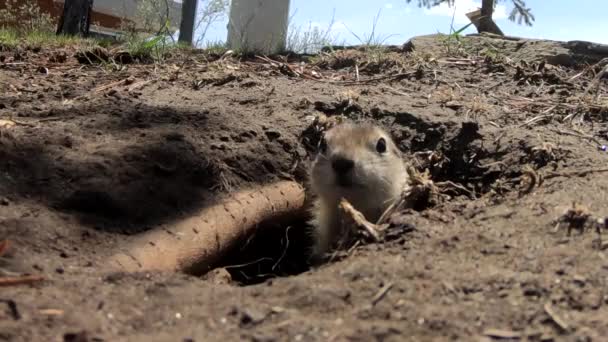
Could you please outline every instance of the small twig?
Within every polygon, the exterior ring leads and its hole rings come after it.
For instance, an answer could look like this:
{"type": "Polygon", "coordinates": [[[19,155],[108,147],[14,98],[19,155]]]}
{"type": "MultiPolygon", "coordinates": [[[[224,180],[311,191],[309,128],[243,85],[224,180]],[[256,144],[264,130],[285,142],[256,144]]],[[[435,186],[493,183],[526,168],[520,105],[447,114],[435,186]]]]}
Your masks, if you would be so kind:
{"type": "MultiPolygon", "coordinates": [[[[476,198],[474,192],[473,192],[462,185],[455,183],[451,181],[442,181],[444,182],[439,182],[433,183],[438,187],[444,187],[448,186],[461,191],[465,193],[469,198],[474,199],[476,198]]],[[[445,188],[440,190],[445,191],[445,188]]]]}
{"type": "MultiPolygon", "coordinates": [[[[518,128],[524,127],[532,124],[535,123],[544,119],[551,118],[555,115],[553,114],[546,114],[544,115],[540,115],[530,119],[523,123],[518,126],[518,128]]],[[[551,106],[549,111],[555,109],[555,106],[551,106]]]]}
{"type": "Polygon", "coordinates": [[[518,339],[522,337],[522,334],[514,331],[509,330],[497,329],[486,329],[483,333],[483,335],[495,338],[502,339],[518,339]]]}
{"type": "Polygon", "coordinates": [[[49,117],[37,120],[37,123],[48,122],[54,121],[67,120],[73,119],[76,117],[72,116],[68,116],[70,117],[49,117]]]}
{"type": "MultiPolygon", "coordinates": [[[[16,125],[31,127],[35,127],[35,124],[30,123],[16,120],[12,119],[0,119],[0,121],[8,123],[13,123],[16,125]]],[[[13,126],[12,124],[11,126],[13,126]]]]}
{"type": "Polygon", "coordinates": [[[352,255],[352,254],[355,250],[360,244],[360,240],[357,240],[350,248],[347,252],[346,254],[349,256],[352,255]]]}
{"type": "Polygon", "coordinates": [[[126,78],[121,80],[113,82],[110,83],[93,89],[92,92],[101,92],[108,89],[112,88],[119,85],[128,83],[129,78],[126,78]]]}
{"type": "Polygon", "coordinates": [[[342,199],[339,204],[339,208],[351,218],[357,226],[369,235],[374,242],[378,242],[382,240],[378,231],[378,226],[370,222],[366,219],[362,213],[357,210],[346,200],[342,199]]]}
{"type": "Polygon", "coordinates": [[[486,92],[498,87],[508,82],[509,81],[508,79],[496,83],[492,85],[485,88],[484,91],[486,91],[486,92]]]}
{"type": "Polygon", "coordinates": [[[597,75],[596,79],[597,85],[595,90],[596,92],[594,99],[596,101],[598,100],[600,96],[600,92],[602,81],[605,77],[606,74],[608,74],[608,65],[597,75]]]}
{"type": "Polygon", "coordinates": [[[39,313],[40,314],[50,316],[60,316],[64,314],[64,311],[59,309],[42,309],[38,311],[39,313]]]}
{"type": "Polygon", "coordinates": [[[599,146],[601,146],[602,145],[600,141],[594,137],[590,135],[583,134],[556,129],[549,129],[552,131],[561,134],[568,135],[581,138],[583,139],[587,139],[595,143],[599,146]]]}
{"type": "Polygon", "coordinates": [[[142,87],[146,85],[155,81],[156,81],[155,79],[151,79],[149,80],[145,80],[137,82],[132,85],[128,88],[129,93],[130,92],[134,90],[142,87]]]}
{"type": "Polygon", "coordinates": [[[403,205],[406,201],[403,195],[399,197],[399,198],[393,201],[386,209],[379,218],[376,223],[378,225],[386,224],[390,216],[397,211],[400,210],[403,205]]]}
{"type": "Polygon", "coordinates": [[[383,85],[384,88],[392,93],[396,95],[406,96],[410,96],[407,93],[400,91],[394,88],[387,85],[383,85]]]}
{"type": "Polygon", "coordinates": [[[544,309],[547,314],[551,319],[558,327],[564,331],[566,331],[569,329],[569,325],[561,318],[557,315],[557,314],[553,309],[550,303],[546,303],[544,307],[544,309]]]}
{"type": "Polygon", "coordinates": [[[395,284],[393,282],[389,282],[389,283],[382,287],[374,297],[372,298],[371,305],[374,306],[382,300],[392,288],[395,284]]]}
{"type": "Polygon", "coordinates": [[[603,58],[603,59],[596,63],[590,66],[589,66],[582,71],[567,80],[570,82],[578,78],[589,71],[595,68],[601,64],[608,63],[608,58],[603,58]]]}
{"type": "Polygon", "coordinates": [[[29,284],[37,282],[43,281],[45,278],[41,276],[22,276],[18,277],[1,277],[0,280],[0,287],[5,286],[12,286],[16,285],[29,284]]]}

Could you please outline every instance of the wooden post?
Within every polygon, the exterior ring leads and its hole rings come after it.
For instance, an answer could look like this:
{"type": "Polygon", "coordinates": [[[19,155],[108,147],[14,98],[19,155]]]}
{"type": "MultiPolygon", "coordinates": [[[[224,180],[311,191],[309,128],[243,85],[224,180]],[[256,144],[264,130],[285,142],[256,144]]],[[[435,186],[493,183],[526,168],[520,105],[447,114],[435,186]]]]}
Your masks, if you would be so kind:
{"type": "Polygon", "coordinates": [[[228,45],[230,49],[256,53],[269,54],[278,53],[285,50],[287,34],[289,14],[289,0],[232,0],[231,4],[228,28],[228,45]]]}
{"type": "Polygon", "coordinates": [[[193,34],[196,17],[197,7],[197,0],[185,0],[182,2],[181,19],[179,39],[178,38],[179,42],[191,46],[193,41],[193,34]]]}
{"type": "Polygon", "coordinates": [[[85,37],[89,35],[92,7],[93,9],[93,0],[64,0],[64,9],[61,17],[60,18],[57,30],[57,34],[80,35],[85,37]]]}

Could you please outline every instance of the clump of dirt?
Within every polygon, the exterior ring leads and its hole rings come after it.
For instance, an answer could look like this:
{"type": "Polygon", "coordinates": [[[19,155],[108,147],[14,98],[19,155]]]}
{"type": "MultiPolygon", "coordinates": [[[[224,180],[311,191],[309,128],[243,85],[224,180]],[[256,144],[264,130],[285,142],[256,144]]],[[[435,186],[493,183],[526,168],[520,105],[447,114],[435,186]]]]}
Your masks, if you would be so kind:
{"type": "Polygon", "coordinates": [[[48,340],[82,338],[113,340],[405,340],[466,340],[505,338],[539,340],[599,340],[606,335],[608,300],[604,294],[604,256],[606,172],[606,90],[603,83],[596,87],[594,71],[602,67],[578,65],[580,51],[561,43],[498,39],[484,36],[463,38],[461,47],[435,36],[415,39],[400,51],[341,50],[318,56],[297,57],[214,58],[194,52],[177,53],[152,66],[134,60],[126,67],[107,70],[74,57],[77,51],[6,49],[0,52],[0,240],[11,240],[11,252],[0,255],[0,279],[23,275],[42,276],[47,280],[4,288],[0,305],[0,336],[7,340],[48,340]],[[317,267],[305,263],[310,228],[305,217],[275,225],[263,223],[255,235],[237,245],[217,269],[202,278],[179,274],[101,274],[107,252],[119,246],[125,237],[186,217],[233,191],[288,178],[305,183],[307,170],[324,128],[343,119],[376,122],[390,131],[422,185],[433,191],[421,192],[414,207],[397,211],[389,218],[386,238],[379,243],[362,243],[317,267]],[[574,227],[578,235],[555,228],[557,222],[574,227]],[[589,224],[596,229],[576,229],[589,224]]]}
{"type": "Polygon", "coordinates": [[[356,70],[361,74],[369,75],[380,74],[384,74],[401,70],[405,67],[406,61],[401,53],[395,51],[391,51],[382,47],[372,47],[370,48],[355,50],[356,49],[339,50],[330,54],[321,55],[318,60],[314,61],[314,65],[320,68],[328,70],[338,70],[345,69],[356,70]]]}

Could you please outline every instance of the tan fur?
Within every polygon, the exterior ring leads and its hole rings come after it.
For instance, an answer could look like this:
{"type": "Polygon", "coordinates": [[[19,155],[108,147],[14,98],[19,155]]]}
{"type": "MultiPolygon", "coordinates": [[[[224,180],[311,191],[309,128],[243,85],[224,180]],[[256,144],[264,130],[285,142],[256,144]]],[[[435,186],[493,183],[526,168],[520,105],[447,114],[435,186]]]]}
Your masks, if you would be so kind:
{"type": "Polygon", "coordinates": [[[316,197],[313,212],[313,233],[314,243],[312,253],[312,258],[317,258],[330,251],[333,245],[341,237],[338,207],[340,198],[345,198],[371,222],[376,221],[390,204],[401,195],[408,185],[408,176],[402,156],[389,134],[377,126],[370,124],[343,123],[329,129],[325,134],[327,149],[325,153],[319,152],[311,167],[310,174],[311,187],[316,197]],[[346,187],[337,185],[336,174],[332,167],[332,160],[339,157],[354,160],[354,167],[349,174],[352,184],[346,187]],[[387,148],[386,153],[379,153],[376,149],[376,144],[381,137],[385,139],[387,148]]]}

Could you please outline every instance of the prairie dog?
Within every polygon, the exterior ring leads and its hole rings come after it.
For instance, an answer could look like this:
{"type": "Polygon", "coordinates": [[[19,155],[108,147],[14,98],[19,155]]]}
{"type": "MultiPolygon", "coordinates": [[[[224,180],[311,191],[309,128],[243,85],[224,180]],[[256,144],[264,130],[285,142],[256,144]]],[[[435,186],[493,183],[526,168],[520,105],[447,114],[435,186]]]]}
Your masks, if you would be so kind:
{"type": "Polygon", "coordinates": [[[313,210],[313,245],[311,253],[312,260],[318,259],[330,250],[335,242],[343,235],[340,229],[340,221],[338,205],[341,198],[346,199],[371,222],[375,222],[392,202],[399,197],[409,184],[409,177],[400,151],[388,133],[379,127],[372,124],[341,123],[327,130],[319,144],[319,151],[311,166],[310,175],[310,186],[316,197],[313,210]]]}

